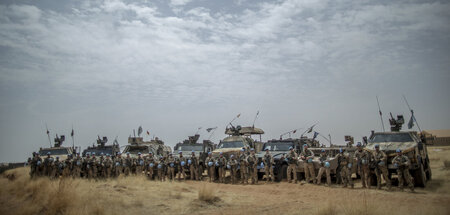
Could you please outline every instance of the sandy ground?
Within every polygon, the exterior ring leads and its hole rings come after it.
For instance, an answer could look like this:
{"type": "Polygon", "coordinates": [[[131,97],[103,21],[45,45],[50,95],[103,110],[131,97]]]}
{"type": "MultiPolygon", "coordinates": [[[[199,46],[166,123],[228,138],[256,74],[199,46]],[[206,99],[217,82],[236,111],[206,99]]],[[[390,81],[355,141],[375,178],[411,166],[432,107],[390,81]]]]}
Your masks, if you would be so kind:
{"type": "Polygon", "coordinates": [[[219,184],[204,182],[161,182],[149,181],[142,177],[134,177],[122,178],[106,181],[90,181],[82,179],[52,180],[45,178],[34,180],[29,180],[27,168],[20,168],[6,172],[0,179],[0,214],[388,214],[450,214],[450,166],[445,167],[444,162],[450,160],[450,147],[429,147],[433,178],[428,184],[427,188],[416,188],[416,193],[411,193],[406,189],[402,192],[395,189],[391,191],[362,189],[360,182],[356,181],[356,189],[341,188],[337,186],[329,187],[306,184],[290,184],[285,182],[254,185],[241,185],[219,184]],[[14,175],[14,180],[8,179],[6,175],[14,175]]]}

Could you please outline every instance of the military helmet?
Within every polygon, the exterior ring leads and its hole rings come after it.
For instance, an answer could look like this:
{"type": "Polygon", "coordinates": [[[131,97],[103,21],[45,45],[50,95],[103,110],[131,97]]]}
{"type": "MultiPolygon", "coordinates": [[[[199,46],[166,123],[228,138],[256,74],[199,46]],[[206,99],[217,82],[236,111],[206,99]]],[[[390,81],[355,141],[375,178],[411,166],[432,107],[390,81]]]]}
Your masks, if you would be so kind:
{"type": "Polygon", "coordinates": [[[250,151],[255,151],[254,148],[251,148],[250,151]]]}
{"type": "Polygon", "coordinates": [[[325,152],[325,149],[322,149],[321,152],[325,152]]]}
{"type": "Polygon", "coordinates": [[[245,150],[245,148],[241,148],[241,150],[239,151],[244,152],[245,150]]]}
{"type": "Polygon", "coordinates": [[[179,149],[178,154],[182,154],[182,151],[180,150],[179,149]]]}
{"type": "Polygon", "coordinates": [[[208,155],[211,155],[212,153],[213,152],[208,152],[208,155]]]}
{"type": "Polygon", "coordinates": [[[379,148],[379,144],[375,144],[374,148],[375,146],[375,148],[379,148]]]}
{"type": "Polygon", "coordinates": [[[51,155],[51,152],[47,152],[47,155],[51,155]]]}
{"type": "Polygon", "coordinates": [[[308,144],[304,143],[306,144],[303,144],[303,147],[308,147],[308,144]]]}
{"type": "Polygon", "coordinates": [[[218,153],[221,155],[223,155],[223,152],[218,153]]]}
{"type": "Polygon", "coordinates": [[[397,149],[396,151],[397,153],[401,153],[403,151],[401,149],[397,149]]]}
{"type": "Polygon", "coordinates": [[[291,146],[290,145],[289,150],[292,150],[294,148],[291,146]]]}
{"type": "Polygon", "coordinates": [[[266,146],[265,151],[269,151],[270,150],[268,146],[267,148],[266,146]]]}
{"type": "Polygon", "coordinates": [[[95,155],[97,153],[93,152],[92,151],[92,155],[95,155]]]}
{"type": "Polygon", "coordinates": [[[141,152],[138,152],[138,155],[141,155],[141,152]]]}
{"type": "Polygon", "coordinates": [[[357,145],[355,146],[360,147],[362,146],[361,142],[357,142],[357,145]]]}
{"type": "Polygon", "coordinates": [[[343,151],[343,148],[339,148],[339,152],[342,153],[343,153],[344,149],[343,151]]]}

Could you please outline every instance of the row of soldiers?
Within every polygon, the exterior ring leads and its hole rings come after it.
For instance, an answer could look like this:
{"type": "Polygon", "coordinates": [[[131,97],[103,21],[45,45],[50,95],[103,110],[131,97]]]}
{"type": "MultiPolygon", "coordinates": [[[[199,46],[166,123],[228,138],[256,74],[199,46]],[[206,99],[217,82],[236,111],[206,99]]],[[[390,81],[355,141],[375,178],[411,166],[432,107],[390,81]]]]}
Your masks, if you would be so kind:
{"type": "MultiPolygon", "coordinates": [[[[353,189],[352,168],[354,164],[356,164],[357,174],[361,176],[362,187],[370,189],[372,174],[376,174],[377,185],[377,189],[381,189],[381,176],[385,180],[387,188],[391,190],[391,182],[388,176],[387,161],[387,155],[381,150],[378,144],[375,145],[375,151],[372,153],[369,151],[363,149],[361,143],[357,143],[357,149],[353,157],[340,148],[339,153],[334,157],[337,159],[338,167],[336,171],[337,178],[346,188],[349,184],[353,189]]],[[[313,151],[309,149],[307,144],[305,143],[303,152],[298,156],[291,146],[289,153],[284,157],[288,163],[287,173],[288,181],[291,184],[291,173],[293,176],[294,183],[297,183],[297,176],[298,160],[303,160],[305,176],[306,182],[320,185],[322,177],[325,174],[327,185],[331,187],[330,165],[329,161],[330,157],[323,148],[319,157],[320,167],[317,177],[315,175],[315,170],[313,161],[314,155],[313,151]]],[[[402,153],[400,149],[396,150],[397,156],[391,161],[397,169],[397,173],[399,182],[399,188],[403,191],[403,185],[405,180],[410,190],[414,191],[413,179],[409,173],[410,161],[408,157],[402,153]]]]}

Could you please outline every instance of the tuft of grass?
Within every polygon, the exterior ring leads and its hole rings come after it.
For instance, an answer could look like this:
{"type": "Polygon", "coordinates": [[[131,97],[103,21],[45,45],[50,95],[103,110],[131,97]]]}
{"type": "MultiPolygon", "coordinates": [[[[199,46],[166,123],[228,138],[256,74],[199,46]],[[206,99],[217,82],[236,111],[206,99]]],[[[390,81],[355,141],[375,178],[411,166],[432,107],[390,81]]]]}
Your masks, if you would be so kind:
{"type": "Polygon", "coordinates": [[[216,193],[214,187],[210,186],[206,184],[199,189],[198,195],[198,199],[205,202],[209,203],[213,203],[219,200],[219,199],[216,195],[216,193]]]}
{"type": "Polygon", "coordinates": [[[337,215],[338,213],[336,205],[330,201],[329,201],[325,207],[322,207],[318,208],[317,212],[314,214],[319,215],[337,215]]]}

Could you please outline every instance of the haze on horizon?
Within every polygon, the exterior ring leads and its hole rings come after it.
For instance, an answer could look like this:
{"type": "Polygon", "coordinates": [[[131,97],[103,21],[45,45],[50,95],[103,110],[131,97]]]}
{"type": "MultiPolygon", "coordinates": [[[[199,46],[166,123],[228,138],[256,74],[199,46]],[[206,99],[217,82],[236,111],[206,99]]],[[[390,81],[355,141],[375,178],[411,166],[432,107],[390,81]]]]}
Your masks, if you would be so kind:
{"type": "MultiPolygon", "coordinates": [[[[224,128],[238,113],[242,115],[233,124],[245,126],[251,125],[257,111],[261,112],[254,126],[264,129],[263,140],[278,138],[281,133],[298,128],[306,128],[317,122],[316,131],[326,136],[330,134],[334,144],[344,144],[344,135],[353,135],[358,142],[372,130],[382,130],[375,96],[379,96],[386,127],[389,113],[403,114],[407,121],[411,115],[401,95],[406,96],[422,129],[450,129],[450,123],[450,24],[450,1],[416,1],[284,0],[271,1],[249,0],[212,1],[208,0],[165,0],[143,1],[109,0],[102,1],[6,0],[0,3],[0,162],[23,162],[41,147],[49,146],[45,125],[47,124],[53,138],[55,134],[66,135],[66,144],[71,145],[70,133],[73,124],[76,145],[85,148],[93,143],[98,135],[108,137],[111,143],[117,135],[121,147],[126,144],[128,136],[141,125],[146,139],[156,136],[172,146],[192,135],[201,127],[201,140],[210,136],[204,129],[219,126],[212,139],[216,143],[225,136],[224,128]]],[[[327,142],[319,136],[321,143],[327,142]]]]}

